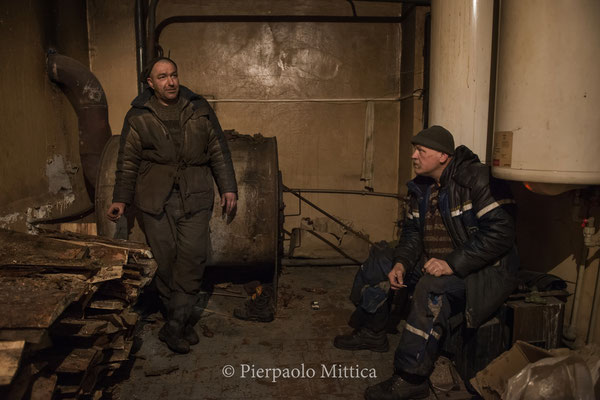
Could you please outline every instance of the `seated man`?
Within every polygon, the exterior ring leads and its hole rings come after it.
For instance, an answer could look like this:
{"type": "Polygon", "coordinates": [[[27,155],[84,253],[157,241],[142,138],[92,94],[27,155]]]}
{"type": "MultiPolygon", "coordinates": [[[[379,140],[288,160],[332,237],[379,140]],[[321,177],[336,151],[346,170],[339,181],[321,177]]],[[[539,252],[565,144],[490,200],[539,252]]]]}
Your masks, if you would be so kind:
{"type": "Polygon", "coordinates": [[[344,349],[367,349],[386,352],[388,346],[385,331],[389,310],[387,291],[409,286],[414,289],[410,311],[394,359],[394,374],[390,379],[366,389],[365,399],[398,399],[423,398],[429,395],[427,380],[433,369],[443,335],[448,332],[450,318],[462,312],[467,328],[476,328],[492,315],[517,286],[518,257],[516,251],[514,221],[515,206],[506,183],[491,177],[490,168],[480,162],[477,156],[465,146],[454,147],[454,140],[450,132],[438,125],[422,131],[413,138],[414,151],[412,155],[413,164],[417,177],[408,183],[409,199],[407,212],[398,246],[394,249],[379,246],[373,248],[368,259],[358,272],[351,298],[358,307],[350,321],[358,328],[353,334],[336,336],[334,346],[344,349]]]}

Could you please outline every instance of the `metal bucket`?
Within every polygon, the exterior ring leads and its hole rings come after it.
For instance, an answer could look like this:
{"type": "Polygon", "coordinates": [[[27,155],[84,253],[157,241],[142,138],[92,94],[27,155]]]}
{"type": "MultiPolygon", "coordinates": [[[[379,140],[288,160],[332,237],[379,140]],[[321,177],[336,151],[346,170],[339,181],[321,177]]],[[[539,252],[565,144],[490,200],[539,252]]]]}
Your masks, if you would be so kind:
{"type": "MultiPolygon", "coordinates": [[[[210,224],[212,250],[209,259],[209,266],[249,266],[265,268],[274,268],[278,265],[280,236],[283,222],[281,216],[282,200],[278,164],[277,143],[275,138],[266,138],[259,135],[253,136],[226,133],[238,184],[238,206],[234,217],[225,217],[220,206],[220,197],[216,194],[213,214],[210,224]]],[[[138,213],[132,206],[126,213],[126,217],[115,223],[106,218],[106,212],[112,202],[113,191],[120,136],[116,135],[110,138],[103,151],[99,174],[97,181],[95,203],[98,217],[97,226],[99,235],[114,238],[122,238],[145,243],[145,238],[138,213]]],[[[215,193],[219,192],[215,185],[215,193]]]]}

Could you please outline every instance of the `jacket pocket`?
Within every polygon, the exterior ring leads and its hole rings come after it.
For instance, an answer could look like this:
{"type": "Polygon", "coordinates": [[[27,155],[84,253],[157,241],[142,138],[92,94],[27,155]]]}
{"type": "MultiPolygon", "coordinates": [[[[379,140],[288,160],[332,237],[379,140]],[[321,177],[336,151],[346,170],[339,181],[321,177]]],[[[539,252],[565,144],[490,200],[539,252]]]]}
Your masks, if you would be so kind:
{"type": "Polygon", "coordinates": [[[170,192],[173,184],[175,167],[174,166],[151,163],[147,163],[147,166],[144,166],[144,170],[140,169],[137,179],[136,186],[135,198],[134,202],[141,210],[155,214],[161,211],[170,192]]]}
{"type": "Polygon", "coordinates": [[[185,180],[186,188],[186,193],[191,194],[203,193],[212,194],[214,185],[212,176],[210,170],[209,166],[189,166],[184,170],[183,175],[185,180]]]}

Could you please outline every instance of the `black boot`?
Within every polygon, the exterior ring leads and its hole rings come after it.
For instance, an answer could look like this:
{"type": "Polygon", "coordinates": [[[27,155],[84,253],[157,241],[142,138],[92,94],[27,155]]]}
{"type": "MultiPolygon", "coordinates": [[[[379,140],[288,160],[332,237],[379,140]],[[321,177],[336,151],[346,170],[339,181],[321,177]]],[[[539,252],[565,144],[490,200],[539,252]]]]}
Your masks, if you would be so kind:
{"type": "Polygon", "coordinates": [[[334,338],[334,347],[345,350],[360,350],[364,349],[376,352],[387,352],[389,349],[389,343],[385,331],[375,332],[365,327],[360,328],[347,335],[339,335],[334,338]]]}
{"type": "Polygon", "coordinates": [[[427,380],[425,379],[418,383],[412,383],[405,380],[399,375],[395,374],[391,378],[376,385],[367,388],[364,396],[366,400],[398,400],[421,399],[429,396],[429,388],[427,380]]]}
{"type": "Polygon", "coordinates": [[[236,308],[233,313],[235,317],[244,320],[264,322],[271,322],[274,318],[274,311],[273,300],[274,292],[271,286],[261,285],[256,287],[255,292],[250,299],[245,302],[243,308],[236,308]]]}
{"type": "Polygon", "coordinates": [[[189,353],[190,349],[190,344],[183,338],[183,333],[188,314],[187,310],[183,307],[178,309],[173,309],[169,310],[169,317],[167,321],[160,330],[158,336],[161,341],[165,342],[170,349],[174,352],[184,354],[189,353]]]}
{"type": "Polygon", "coordinates": [[[183,331],[183,338],[191,345],[195,345],[199,343],[199,337],[194,328],[197,323],[200,319],[203,312],[203,308],[197,306],[193,306],[189,317],[183,331]]]}

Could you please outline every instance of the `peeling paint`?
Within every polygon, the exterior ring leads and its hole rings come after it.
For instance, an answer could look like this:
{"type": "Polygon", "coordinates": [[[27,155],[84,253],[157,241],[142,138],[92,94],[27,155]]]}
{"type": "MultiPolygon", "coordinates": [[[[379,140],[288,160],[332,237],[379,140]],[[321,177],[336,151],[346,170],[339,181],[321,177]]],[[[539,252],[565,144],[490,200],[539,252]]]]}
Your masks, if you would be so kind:
{"type": "Polygon", "coordinates": [[[19,217],[23,218],[23,216],[19,213],[11,213],[13,214],[9,214],[2,217],[0,217],[0,228],[6,228],[13,224],[15,224],[19,219],[19,217]]]}
{"type": "Polygon", "coordinates": [[[72,193],[73,189],[70,176],[77,172],[78,168],[69,166],[71,165],[67,162],[66,164],[61,154],[60,156],[55,154],[52,159],[48,160],[46,166],[46,175],[48,179],[49,188],[49,192],[55,194],[62,192],[72,193]]]}
{"type": "Polygon", "coordinates": [[[37,228],[33,225],[36,221],[51,219],[53,216],[53,212],[57,212],[59,215],[63,213],[66,208],[75,202],[75,196],[72,192],[64,195],[63,199],[57,201],[52,204],[47,204],[35,207],[29,207],[26,212],[27,216],[27,229],[29,233],[37,233],[37,228]]]}
{"type": "Polygon", "coordinates": [[[98,102],[101,100],[102,96],[102,88],[98,85],[92,80],[91,80],[86,83],[86,84],[83,89],[83,94],[88,96],[88,97],[91,101],[98,102]]]}

